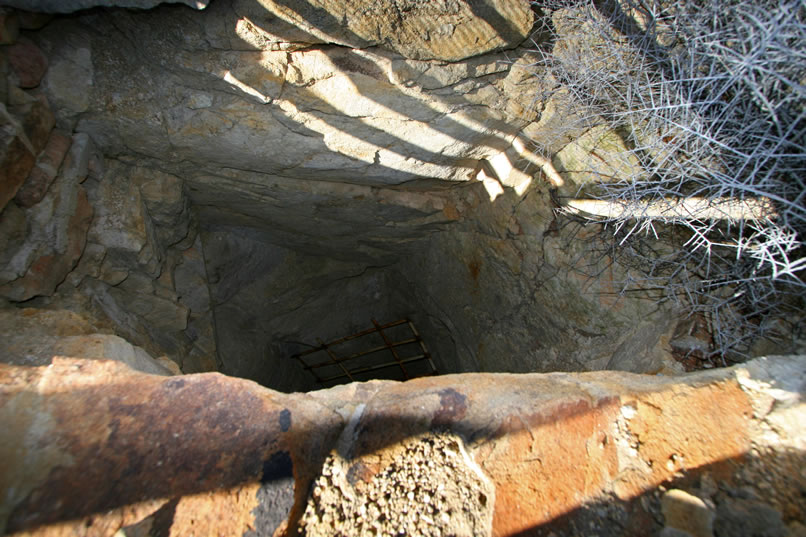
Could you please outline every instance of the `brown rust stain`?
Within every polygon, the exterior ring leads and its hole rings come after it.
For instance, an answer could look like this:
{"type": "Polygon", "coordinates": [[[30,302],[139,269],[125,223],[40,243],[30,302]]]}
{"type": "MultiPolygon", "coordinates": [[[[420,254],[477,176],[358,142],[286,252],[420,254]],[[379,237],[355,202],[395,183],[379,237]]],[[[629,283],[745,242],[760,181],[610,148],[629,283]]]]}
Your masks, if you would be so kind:
{"type": "Polygon", "coordinates": [[[380,469],[380,465],[377,461],[375,464],[369,464],[364,461],[360,460],[354,463],[350,466],[346,476],[349,483],[354,486],[359,482],[368,483],[370,482],[380,469]]]}
{"type": "Polygon", "coordinates": [[[584,499],[593,497],[600,493],[617,470],[617,457],[614,442],[608,437],[609,426],[618,410],[618,401],[610,397],[593,406],[586,399],[566,403],[531,414],[512,413],[504,418],[493,440],[478,451],[477,459],[496,485],[496,498],[492,535],[497,536],[509,535],[528,530],[553,519],[579,505],[584,499]]]}
{"type": "Polygon", "coordinates": [[[481,267],[481,262],[476,259],[473,259],[467,263],[468,270],[472,279],[475,283],[478,283],[481,267]]]}
{"type": "Polygon", "coordinates": [[[89,385],[48,394],[48,404],[54,423],[50,431],[52,443],[71,456],[72,462],[52,468],[45,482],[16,506],[9,519],[9,529],[14,530],[102,512],[150,499],[175,497],[221,489],[259,480],[264,462],[283,447],[284,408],[273,404],[250,390],[217,375],[166,378],[146,375],[132,375],[108,384],[89,385]]]}
{"type": "Polygon", "coordinates": [[[444,205],[442,211],[445,218],[452,220],[458,220],[461,215],[456,206],[453,202],[448,201],[444,205]]]}
{"type": "Polygon", "coordinates": [[[644,394],[628,399],[626,403],[635,408],[635,416],[628,422],[629,433],[638,446],[638,455],[652,469],[649,475],[629,473],[617,482],[615,492],[622,498],[631,498],[682,471],[686,471],[722,460],[738,460],[750,450],[750,427],[752,408],[747,396],[735,380],[728,380],[701,387],[678,385],[666,390],[644,394]]]}
{"type": "Polygon", "coordinates": [[[432,420],[432,424],[436,426],[447,426],[462,420],[465,416],[467,412],[467,396],[459,392],[452,388],[447,388],[439,391],[440,403],[440,407],[435,413],[432,420]]]}
{"type": "Polygon", "coordinates": [[[206,492],[182,497],[177,503],[170,527],[169,537],[184,537],[193,535],[202,536],[217,536],[238,537],[245,534],[249,530],[254,528],[254,516],[252,512],[258,504],[257,494],[260,484],[255,482],[249,484],[220,491],[206,492]]]}

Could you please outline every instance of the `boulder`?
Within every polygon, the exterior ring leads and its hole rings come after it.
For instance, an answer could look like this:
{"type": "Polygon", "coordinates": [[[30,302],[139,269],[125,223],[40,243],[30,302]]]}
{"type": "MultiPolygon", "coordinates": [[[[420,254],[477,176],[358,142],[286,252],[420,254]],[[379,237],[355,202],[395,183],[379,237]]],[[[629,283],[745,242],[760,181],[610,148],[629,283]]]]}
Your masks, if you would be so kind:
{"type": "MultiPolygon", "coordinates": [[[[7,261],[0,271],[0,295],[15,301],[23,301],[36,296],[51,295],[77,263],[83,251],[93,212],[85,191],[78,183],[59,175],[40,202],[22,213],[25,223],[25,239],[13,241],[16,248],[3,256],[7,261]]],[[[3,218],[3,225],[11,225],[20,218],[19,212],[14,210],[9,213],[9,224],[3,218]]],[[[20,230],[11,237],[19,237],[20,230]]]]}
{"type": "Polygon", "coordinates": [[[693,537],[714,537],[713,523],[715,514],[713,509],[709,509],[703,500],[683,490],[673,489],[666,492],[663,496],[661,503],[666,526],[678,529],[685,532],[693,537]]]}
{"type": "Polygon", "coordinates": [[[172,374],[169,369],[155,360],[143,349],[132,345],[118,336],[97,333],[96,328],[88,319],[74,312],[66,310],[46,310],[30,308],[20,309],[0,309],[0,323],[4,328],[4,337],[0,343],[0,354],[4,363],[29,366],[39,366],[51,364],[55,356],[79,356],[83,358],[121,361],[133,369],[147,373],[162,375],[172,374]]]}
{"type": "Polygon", "coordinates": [[[20,88],[27,89],[34,88],[38,86],[48,68],[48,62],[42,51],[30,39],[24,38],[19,38],[8,50],[8,60],[14,76],[14,81],[20,88]]]}
{"type": "Polygon", "coordinates": [[[44,147],[54,124],[54,120],[46,101],[25,96],[24,103],[7,107],[0,102],[0,117],[2,121],[0,128],[0,212],[12,198],[13,199],[33,168],[37,156],[44,147]]]}
{"type": "Polygon", "coordinates": [[[41,201],[57,174],[71,144],[71,138],[57,131],[52,131],[45,147],[38,157],[34,166],[25,182],[15,196],[15,201],[21,208],[30,208],[41,201]]]}

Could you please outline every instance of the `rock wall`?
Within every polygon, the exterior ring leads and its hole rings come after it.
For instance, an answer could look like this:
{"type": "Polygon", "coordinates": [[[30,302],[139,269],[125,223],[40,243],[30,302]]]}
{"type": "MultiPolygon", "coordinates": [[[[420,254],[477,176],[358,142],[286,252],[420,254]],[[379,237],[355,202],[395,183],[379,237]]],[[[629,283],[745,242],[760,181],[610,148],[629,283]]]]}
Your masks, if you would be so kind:
{"type": "Polygon", "coordinates": [[[465,181],[473,177],[475,162],[507,148],[511,137],[527,122],[531,93],[523,83],[524,72],[511,66],[530,57],[525,49],[482,55],[460,63],[415,60],[376,48],[357,49],[328,43],[307,45],[299,50],[274,50],[270,43],[251,44],[250,36],[257,23],[249,17],[256,8],[267,12],[255,2],[219,2],[199,14],[182,8],[161,8],[154,12],[136,13],[119,10],[49,24],[36,35],[45,53],[57,57],[44,84],[49,94],[60,101],[59,122],[77,124],[78,131],[90,133],[107,155],[134,154],[159,160],[162,166],[199,185],[207,175],[220,176],[223,171],[247,179],[245,172],[261,172],[264,181],[277,177],[396,185],[423,177],[465,181]],[[151,83],[131,85],[132,77],[151,83]]]}
{"type": "Polygon", "coordinates": [[[413,317],[434,348],[444,372],[492,371],[525,372],[612,369],[641,372],[675,371],[665,347],[675,322],[673,308],[649,299],[623,297],[618,282],[626,277],[624,271],[605,253],[607,249],[596,236],[602,229],[557,216],[547,185],[537,184],[521,197],[511,190],[490,203],[487,191],[480,184],[456,205],[461,214],[456,225],[445,231],[431,235],[417,255],[409,256],[394,267],[396,277],[412,293],[413,317]]]}
{"type": "Polygon", "coordinates": [[[464,535],[616,535],[794,536],[804,524],[804,435],[806,375],[803,356],[760,358],[743,366],[675,377],[645,376],[611,372],[541,375],[479,374],[434,377],[406,382],[369,381],[306,394],[284,394],[217,373],[164,377],[141,374],[115,363],[58,358],[51,367],[27,368],[0,364],[0,422],[5,430],[0,449],[7,471],[0,473],[0,488],[7,492],[0,513],[0,527],[13,535],[143,535],[319,535],[324,524],[350,535],[396,534],[400,528],[419,529],[425,534],[443,534],[452,528],[464,535]]]}
{"type": "MultiPolygon", "coordinates": [[[[4,117],[3,168],[0,222],[0,295],[13,303],[24,303],[41,308],[74,310],[87,317],[97,332],[120,335],[157,357],[167,355],[187,372],[215,370],[215,343],[201,245],[183,182],[178,177],[104,157],[88,134],[73,131],[69,124],[56,125],[53,109],[59,110],[65,99],[87,95],[66,93],[49,98],[42,90],[46,80],[61,76],[70,81],[88,62],[65,65],[56,54],[49,60],[33,41],[21,36],[17,42],[2,49],[8,90],[0,109],[4,117]]],[[[91,347],[83,355],[94,355],[91,347]]]]}
{"type": "MultiPolygon", "coordinates": [[[[440,372],[621,369],[639,372],[677,371],[664,345],[674,327],[674,312],[647,300],[618,296],[618,281],[627,275],[607,257],[588,250],[596,230],[557,216],[549,182],[517,133],[535,132],[563,120],[537,99],[546,81],[533,68],[542,22],[527,2],[427,3],[258,2],[253,0],[222,0],[201,11],[167,5],[148,11],[101,9],[34,23],[12,10],[4,21],[25,26],[1,52],[9,83],[4,102],[8,119],[0,228],[0,294],[14,304],[76,310],[101,331],[123,337],[155,356],[169,356],[186,372],[220,370],[288,390],[310,388],[307,378],[287,367],[288,355],[318,340],[345,335],[371,321],[412,317],[433,351],[440,372]]],[[[560,165],[568,189],[575,182],[560,165]]]]}

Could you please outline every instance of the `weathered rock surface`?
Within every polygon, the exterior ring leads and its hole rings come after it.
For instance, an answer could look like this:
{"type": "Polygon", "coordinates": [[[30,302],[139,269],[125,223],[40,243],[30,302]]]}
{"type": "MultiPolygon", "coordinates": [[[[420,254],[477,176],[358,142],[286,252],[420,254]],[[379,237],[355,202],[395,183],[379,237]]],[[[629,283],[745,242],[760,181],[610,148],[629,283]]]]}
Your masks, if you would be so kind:
{"type": "Polygon", "coordinates": [[[15,197],[15,201],[20,208],[29,208],[40,202],[55,178],[71,144],[71,138],[57,131],[52,131],[47,143],[37,159],[35,165],[15,197]]]}
{"type": "Polygon", "coordinates": [[[498,49],[518,47],[530,34],[536,18],[528,1],[519,0],[484,0],[467,3],[444,0],[428,2],[414,2],[407,0],[313,1],[294,4],[288,2],[269,0],[258,3],[247,0],[240,0],[233,3],[233,9],[249,21],[239,29],[265,47],[287,49],[302,44],[333,43],[357,49],[379,46],[413,59],[457,61],[498,49]]]}
{"type": "MultiPolygon", "coordinates": [[[[475,467],[462,478],[490,484],[495,490],[469,508],[483,521],[485,509],[492,509],[492,525],[477,534],[501,536],[525,532],[561,535],[654,535],[662,530],[659,487],[683,489],[716,505],[714,528],[729,527],[748,513],[764,514],[768,530],[803,521],[803,451],[791,451],[789,446],[804,444],[804,356],[762,358],[739,367],[672,378],[611,373],[529,375],[483,374],[436,377],[401,383],[375,381],[306,394],[279,394],[247,381],[211,374],[167,378],[137,373],[120,364],[58,358],[49,368],[0,367],[0,422],[5,430],[0,447],[7,470],[0,475],[3,490],[11,491],[0,512],[0,523],[7,531],[35,535],[54,535],[79,529],[90,534],[112,534],[121,527],[147,527],[169,534],[272,535],[277,521],[265,509],[288,520],[279,525],[294,534],[307,505],[328,478],[341,486],[349,505],[318,503],[320,518],[344,509],[370,513],[374,503],[348,491],[371,491],[387,482],[387,493],[408,487],[408,480],[475,467]],[[294,505],[269,503],[279,497],[271,486],[294,476],[294,505]],[[456,447],[434,442],[441,455],[417,458],[420,439],[452,437],[456,447]],[[722,492],[744,490],[744,499],[765,489],[768,481],[773,492],[749,501],[722,492]],[[319,473],[328,457],[341,461],[328,476],[319,473]],[[798,415],[800,420],[781,427],[780,414],[798,415]],[[405,469],[399,468],[400,457],[418,459],[405,469]]],[[[417,515],[420,524],[442,499],[414,491],[388,497],[400,504],[396,516],[417,515]]],[[[437,512],[433,527],[449,527],[437,512]]],[[[320,489],[319,499],[337,491],[320,489]]]]}
{"type": "Polygon", "coordinates": [[[25,89],[34,88],[38,86],[47,68],[48,64],[47,59],[42,52],[30,39],[24,38],[19,38],[8,50],[8,59],[13,77],[13,82],[19,87],[25,89]]]}
{"type": "MultiPolygon", "coordinates": [[[[192,311],[177,294],[173,270],[187,260],[203,268],[199,243],[191,256],[181,254],[197,242],[197,223],[192,213],[182,178],[104,157],[88,134],[74,132],[69,121],[60,120],[62,128],[53,130],[54,118],[47,100],[40,89],[25,91],[40,84],[51,96],[60,116],[70,118],[86,109],[93,80],[93,67],[87,34],[73,34],[70,48],[41,50],[28,38],[21,38],[2,55],[1,67],[9,73],[8,94],[4,94],[0,109],[3,115],[3,174],[0,183],[0,296],[15,302],[35,299],[37,307],[78,310],[102,331],[118,334],[63,343],[69,354],[96,356],[111,353],[135,365],[150,362],[141,360],[143,351],[116,336],[122,336],[164,360],[173,361],[174,370],[188,357],[188,371],[198,372],[216,369],[215,344],[211,307],[200,299],[208,291],[187,292],[188,281],[182,283],[196,310],[192,311]]],[[[41,28],[49,20],[20,12],[20,23],[31,29],[41,28]]],[[[57,352],[55,342],[49,342],[44,352],[57,352]]]]}
{"type": "Polygon", "coordinates": [[[469,456],[460,437],[432,432],[398,445],[398,452],[385,469],[368,480],[338,453],[332,454],[326,461],[319,478],[313,485],[313,490],[301,522],[304,535],[311,537],[332,535],[336,533],[360,536],[400,534],[429,536],[452,535],[484,536],[490,534],[496,489],[469,456]]]}
{"type": "MultiPolygon", "coordinates": [[[[104,272],[115,274],[137,269],[151,276],[158,276],[164,252],[155,235],[154,223],[149,216],[139,188],[129,178],[127,167],[115,161],[106,161],[105,166],[105,174],[102,180],[87,183],[91,200],[97,211],[88,234],[88,240],[103,247],[107,253],[104,259],[104,272]]],[[[120,282],[107,281],[113,285],[120,282]]]]}
{"type": "MultiPolygon", "coordinates": [[[[73,144],[58,173],[80,180],[95,213],[81,259],[48,304],[54,307],[80,307],[103,326],[157,356],[168,355],[187,371],[225,370],[286,391],[311,387],[302,371],[288,367],[288,356],[308,345],[365,327],[371,319],[412,318],[435,351],[439,371],[534,371],[614,368],[642,372],[668,371],[668,353],[662,346],[674,312],[636,299],[612,300],[622,273],[592,284],[576,269],[602,271],[607,262],[589,258],[588,246],[571,242],[581,227],[558,225],[546,187],[524,171],[511,141],[520,130],[540,117],[540,82],[530,66],[538,56],[519,45],[537,21],[527,2],[427,3],[286,3],[237,0],[219,2],[200,12],[165,5],[157,13],[116,10],[98,11],[52,21],[31,35],[50,65],[39,85],[55,109],[59,129],[72,133],[73,144]],[[476,180],[480,169],[493,170],[484,185],[499,191],[490,197],[476,180]]],[[[7,211],[9,241],[22,228],[18,209],[7,211]]],[[[30,180],[32,188],[47,183],[45,175],[30,180]]]]}
{"type": "Polygon", "coordinates": [[[187,325],[184,331],[190,342],[191,347],[184,359],[182,364],[184,372],[189,373],[216,371],[220,369],[213,313],[201,239],[199,234],[192,246],[181,252],[181,258],[173,271],[173,278],[178,301],[189,310],[187,325]]]}
{"type": "MultiPolygon", "coordinates": [[[[3,265],[0,271],[0,295],[16,301],[26,300],[39,295],[51,295],[77,263],[83,251],[92,215],[92,209],[85,190],[77,181],[66,176],[60,176],[51,185],[41,200],[29,209],[21,212],[15,207],[9,207],[2,213],[0,227],[10,226],[15,230],[2,233],[14,240],[2,254],[3,265]]],[[[32,197],[25,197],[31,202],[32,197]]]]}
{"type": "Polygon", "coordinates": [[[72,356],[95,359],[120,361],[135,370],[150,374],[165,375],[174,373],[149,355],[144,349],[132,345],[118,336],[97,333],[97,329],[85,318],[73,312],[65,310],[42,310],[28,308],[20,310],[10,309],[0,310],[0,325],[3,329],[4,336],[0,342],[0,351],[4,363],[29,366],[49,365],[56,356],[72,356]]]}
{"type": "Polygon", "coordinates": [[[274,228],[260,226],[255,230],[219,229],[203,234],[221,357],[229,374],[244,376],[281,390],[311,389],[310,382],[288,357],[321,339],[334,339],[368,327],[370,319],[389,320],[411,317],[431,347],[441,372],[613,369],[655,373],[669,366],[668,354],[658,344],[673,326],[673,312],[651,301],[618,299],[618,280],[623,276],[603,258],[599,267],[589,259],[589,243],[584,242],[584,227],[570,222],[562,235],[549,229],[554,218],[548,192],[537,186],[522,198],[510,191],[491,204],[481,185],[459,189],[410,192],[345,185],[338,191],[315,182],[297,182],[298,188],[314,195],[306,204],[302,191],[274,228]],[[397,223],[376,231],[361,224],[380,214],[397,223]],[[581,264],[590,274],[603,270],[608,277],[593,281],[581,269],[563,270],[559,266],[581,264]],[[299,221],[300,236],[277,228],[299,221]],[[356,239],[357,248],[336,248],[348,239],[356,239]],[[363,197],[360,201],[337,197],[340,192],[363,197]],[[311,224],[323,228],[316,236],[311,224]]]}
{"type": "MultiPolygon", "coordinates": [[[[184,277],[176,278],[173,271],[185,262],[196,265],[195,272],[204,274],[200,249],[186,251],[198,240],[182,182],[179,178],[156,172],[144,175],[140,169],[112,160],[105,161],[96,154],[94,146],[86,135],[75,135],[72,146],[59,173],[62,180],[85,181],[77,188],[86,189],[89,204],[97,209],[86,231],[86,244],[79,263],[67,276],[55,295],[46,299],[50,307],[79,309],[92,317],[97,325],[126,338],[157,356],[168,355],[179,365],[192,353],[194,366],[188,361],[189,372],[215,370],[215,345],[209,301],[203,300],[207,295],[206,280],[187,282],[184,277]],[[190,292],[188,285],[201,285],[200,289],[190,292]],[[177,286],[182,287],[184,298],[179,295],[177,286]]],[[[10,230],[20,217],[14,217],[20,212],[16,207],[8,213],[10,230]]]]}
{"type": "MultiPolygon", "coordinates": [[[[804,521],[804,357],[757,360],[742,367],[679,377],[642,377],[623,373],[442,376],[401,383],[375,381],[291,396],[214,373],[173,378],[136,373],[123,365],[160,375],[218,370],[288,391],[311,388],[311,380],[288,356],[312,344],[362,329],[373,319],[413,318],[435,355],[440,372],[617,369],[647,373],[672,372],[665,343],[673,336],[674,310],[650,300],[619,296],[625,271],[597,249],[597,229],[555,214],[553,193],[521,159],[544,166],[512,142],[522,129],[537,137],[556,170],[552,185],[574,190],[593,177],[627,174],[635,162],[620,160],[624,142],[611,131],[576,124],[559,102],[535,102],[542,82],[529,70],[537,55],[519,46],[537,21],[527,1],[351,2],[220,0],[203,12],[165,5],[157,11],[97,10],[47,22],[0,9],[0,40],[17,48],[0,51],[0,73],[11,82],[0,89],[0,295],[14,302],[29,301],[40,309],[0,308],[0,373],[0,533],[115,535],[260,535],[328,532],[339,519],[347,532],[384,513],[387,529],[499,536],[526,533],[626,535],[781,532],[804,521]],[[659,486],[684,492],[663,498],[659,486]]],[[[88,5],[79,1],[59,3],[67,11],[88,5]]],[[[555,46],[574,53],[562,35],[555,46]]]]}
{"type": "Polygon", "coordinates": [[[478,183],[453,205],[460,213],[457,224],[426,239],[417,254],[404,259],[394,267],[396,286],[413,306],[410,315],[432,343],[442,371],[504,371],[515,372],[567,370],[614,369],[653,374],[663,369],[668,360],[658,342],[663,341],[669,328],[672,310],[649,300],[619,300],[619,282],[623,275],[603,257],[592,254],[594,228],[556,219],[546,185],[534,185],[523,197],[510,190],[490,204],[486,192],[478,183]],[[551,229],[559,223],[564,229],[551,229]]]}
{"type": "Polygon", "coordinates": [[[187,178],[221,174],[221,168],[263,173],[269,177],[394,184],[426,177],[463,181],[473,177],[475,162],[508,147],[511,136],[528,120],[532,95],[522,83],[523,72],[512,63],[529,53],[521,49],[508,54],[489,54],[460,65],[442,62],[409,60],[379,49],[356,50],[328,45],[296,51],[255,50],[243,43],[239,48],[223,41],[240,40],[235,29],[247,18],[224,6],[217,10],[195,14],[174,8],[159,15],[109,12],[103,25],[93,17],[51,24],[38,34],[41,46],[55,58],[44,83],[64,122],[83,112],[77,130],[91,134],[107,154],[136,153],[168,163],[188,162],[188,166],[171,165],[164,169],[187,178]],[[168,85],[128,86],[131,72],[143,80],[172,80],[168,85]],[[133,39],[142,45],[148,61],[127,52],[133,39]],[[221,48],[209,49],[210,39],[221,39],[221,48]]]}
{"type": "Polygon", "coordinates": [[[23,94],[21,101],[12,106],[7,106],[0,102],[0,118],[2,118],[2,126],[0,132],[0,210],[2,210],[15,195],[33,167],[37,156],[44,147],[54,123],[54,118],[46,102],[23,94]]]}
{"type": "Polygon", "coordinates": [[[355,260],[351,261],[308,254],[266,243],[258,233],[202,232],[218,341],[218,350],[223,372],[257,381],[264,385],[287,391],[313,389],[312,378],[289,356],[317,344],[317,339],[330,340],[364,329],[376,318],[387,321],[405,317],[412,311],[403,294],[402,281],[396,281],[388,268],[355,260]]]}

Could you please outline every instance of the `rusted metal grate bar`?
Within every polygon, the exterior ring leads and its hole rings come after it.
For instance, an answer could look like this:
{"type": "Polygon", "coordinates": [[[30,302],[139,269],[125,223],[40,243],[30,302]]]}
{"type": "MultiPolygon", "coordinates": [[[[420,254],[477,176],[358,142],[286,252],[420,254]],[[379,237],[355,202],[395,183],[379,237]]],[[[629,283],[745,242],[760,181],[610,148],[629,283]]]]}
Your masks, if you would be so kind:
{"type": "Polygon", "coordinates": [[[310,373],[319,385],[343,381],[370,380],[359,376],[385,369],[398,369],[402,377],[398,380],[405,380],[419,376],[436,375],[437,371],[432,358],[426,346],[410,319],[402,319],[382,325],[372,318],[373,327],[348,336],[327,342],[317,339],[317,347],[292,355],[310,373]],[[326,359],[311,363],[307,361],[318,353],[327,355],[326,359]],[[384,343],[380,346],[371,340],[374,334],[378,335],[384,343]],[[349,343],[351,348],[346,351],[339,351],[337,346],[349,343]],[[402,328],[408,329],[409,335],[402,334],[402,328]],[[397,338],[392,337],[389,331],[396,331],[397,338]],[[360,348],[366,342],[367,348],[360,348]],[[320,374],[315,370],[320,370],[325,374],[320,374]]]}
{"type": "Polygon", "coordinates": [[[338,358],[327,345],[322,342],[321,339],[316,340],[322,345],[334,364],[338,365],[340,369],[344,372],[344,376],[350,379],[350,381],[354,381],[354,379],[347,368],[338,360],[338,358]]]}
{"type": "Polygon", "coordinates": [[[410,378],[408,373],[405,368],[404,365],[393,344],[384,333],[382,328],[380,324],[374,319],[371,320],[376,329],[378,333],[382,338],[384,342],[392,354],[396,362],[397,362],[401,369],[405,380],[407,380],[410,378]]]}
{"type": "MultiPolygon", "coordinates": [[[[400,366],[403,364],[422,360],[426,358],[423,354],[417,356],[393,362],[360,368],[352,371],[351,374],[358,374],[375,370],[400,366]]],[[[323,383],[346,377],[343,375],[337,375],[329,378],[321,379],[323,383]]]]}
{"type": "MultiPolygon", "coordinates": [[[[347,361],[356,358],[372,354],[389,349],[389,345],[383,345],[364,351],[358,352],[342,358],[337,359],[340,362],[347,361]]],[[[333,364],[333,360],[331,359],[326,361],[304,366],[305,370],[309,370],[328,366],[333,364]]],[[[420,342],[421,340],[414,338],[392,343],[391,346],[400,346],[420,342]]],[[[312,352],[317,352],[323,350],[321,346],[311,351],[305,351],[309,354],[312,352]]]]}

